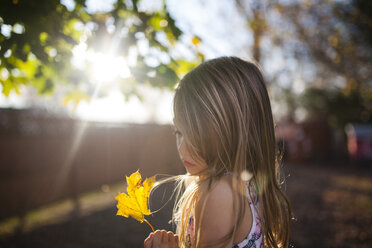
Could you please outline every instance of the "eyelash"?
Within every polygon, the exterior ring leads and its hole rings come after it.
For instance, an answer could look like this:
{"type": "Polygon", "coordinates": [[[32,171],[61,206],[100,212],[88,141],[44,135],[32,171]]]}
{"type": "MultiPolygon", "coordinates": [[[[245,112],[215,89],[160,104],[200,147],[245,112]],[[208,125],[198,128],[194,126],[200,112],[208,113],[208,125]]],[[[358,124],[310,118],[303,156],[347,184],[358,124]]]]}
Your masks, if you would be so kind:
{"type": "Polygon", "coordinates": [[[175,135],[181,135],[182,137],[182,133],[180,131],[176,130],[172,133],[175,135]]]}

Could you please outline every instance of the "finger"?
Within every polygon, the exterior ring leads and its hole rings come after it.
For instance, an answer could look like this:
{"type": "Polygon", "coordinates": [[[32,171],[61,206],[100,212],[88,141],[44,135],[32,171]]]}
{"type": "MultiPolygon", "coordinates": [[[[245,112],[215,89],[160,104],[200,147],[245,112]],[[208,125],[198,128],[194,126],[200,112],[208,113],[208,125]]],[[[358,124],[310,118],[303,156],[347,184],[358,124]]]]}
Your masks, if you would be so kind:
{"type": "Polygon", "coordinates": [[[155,248],[160,247],[160,246],[162,242],[162,232],[161,230],[157,230],[154,234],[153,239],[153,247],[155,248]]]}
{"type": "Polygon", "coordinates": [[[179,236],[177,233],[175,236],[175,240],[178,248],[179,240],[179,236]]]}
{"type": "Polygon", "coordinates": [[[168,232],[168,234],[169,246],[173,248],[177,248],[178,246],[178,235],[173,233],[174,232],[168,232]]]}
{"type": "Polygon", "coordinates": [[[153,240],[148,238],[148,240],[147,238],[144,242],[144,248],[152,248],[152,242],[153,240]]]}
{"type": "Polygon", "coordinates": [[[145,239],[144,243],[144,247],[147,248],[152,248],[153,238],[154,234],[152,233],[150,233],[148,237],[145,239]]]}
{"type": "Polygon", "coordinates": [[[174,241],[174,233],[170,231],[167,232],[168,241],[169,243],[173,243],[174,241]]]}
{"type": "Polygon", "coordinates": [[[147,240],[148,239],[152,239],[154,235],[153,231],[152,233],[150,233],[146,239],[147,240]]]}
{"type": "Polygon", "coordinates": [[[161,231],[162,235],[162,243],[164,244],[168,244],[168,238],[167,231],[165,230],[163,230],[161,231]]]}
{"type": "Polygon", "coordinates": [[[178,247],[178,237],[177,233],[176,235],[172,233],[173,234],[172,237],[172,242],[170,243],[171,245],[171,247],[176,247],[174,248],[178,247]]]}

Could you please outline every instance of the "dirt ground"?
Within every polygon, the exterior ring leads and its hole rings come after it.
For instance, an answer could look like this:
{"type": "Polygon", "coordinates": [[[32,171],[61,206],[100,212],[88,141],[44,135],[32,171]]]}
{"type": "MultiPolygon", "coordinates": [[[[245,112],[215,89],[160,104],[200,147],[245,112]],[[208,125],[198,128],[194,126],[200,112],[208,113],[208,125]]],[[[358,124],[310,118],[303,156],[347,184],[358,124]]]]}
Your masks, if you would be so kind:
{"type": "MultiPolygon", "coordinates": [[[[302,165],[292,164],[285,166],[286,181],[285,185],[287,193],[291,202],[295,219],[292,224],[291,237],[291,247],[372,247],[372,169],[358,168],[348,166],[322,165],[302,165]]],[[[21,219],[17,218],[12,218],[8,220],[0,220],[0,248],[27,247],[62,247],[66,248],[85,247],[90,248],[143,247],[143,240],[152,229],[144,223],[140,223],[130,218],[129,219],[116,215],[116,207],[113,198],[117,193],[117,186],[105,186],[99,191],[83,197],[79,205],[69,202],[61,203],[47,209],[36,210],[21,219]]],[[[156,229],[163,229],[174,230],[174,226],[168,224],[172,207],[171,201],[160,210],[147,218],[156,229]]],[[[172,184],[156,191],[151,209],[159,209],[166,201],[172,190],[172,184]]]]}
{"type": "Polygon", "coordinates": [[[291,201],[295,219],[292,225],[291,238],[293,247],[372,247],[372,172],[371,168],[330,165],[317,166],[311,165],[291,165],[286,168],[287,174],[287,192],[291,201]]]}

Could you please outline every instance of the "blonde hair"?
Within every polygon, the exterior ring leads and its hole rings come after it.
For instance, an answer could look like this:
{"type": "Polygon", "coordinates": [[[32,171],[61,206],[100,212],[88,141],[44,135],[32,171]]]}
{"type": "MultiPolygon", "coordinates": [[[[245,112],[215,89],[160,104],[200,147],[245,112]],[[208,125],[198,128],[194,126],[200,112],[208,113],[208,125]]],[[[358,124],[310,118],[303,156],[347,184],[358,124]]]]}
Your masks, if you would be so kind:
{"type": "Polygon", "coordinates": [[[221,57],[203,63],[189,72],[178,84],[175,93],[173,105],[174,115],[174,123],[183,135],[184,141],[192,158],[196,161],[201,158],[205,161],[208,167],[196,177],[184,175],[178,178],[178,190],[179,196],[174,208],[173,219],[177,225],[177,232],[180,236],[180,247],[184,247],[184,242],[188,221],[197,205],[202,209],[200,216],[196,216],[197,222],[195,226],[196,247],[212,246],[217,244],[224,244],[232,240],[235,233],[243,218],[246,208],[246,196],[245,185],[240,175],[247,172],[252,175],[251,186],[256,190],[260,205],[259,214],[261,218],[264,244],[269,247],[287,247],[289,242],[289,232],[292,213],[289,201],[281,189],[279,170],[278,151],[276,144],[274,130],[274,124],[269,97],[261,70],[257,64],[234,57],[221,57]],[[233,172],[233,188],[239,193],[234,199],[234,209],[238,210],[234,220],[236,224],[226,236],[212,244],[199,244],[200,224],[205,203],[199,201],[207,196],[214,182],[223,176],[227,172],[233,172]],[[184,181],[191,178],[191,182],[182,193],[184,181]]]}

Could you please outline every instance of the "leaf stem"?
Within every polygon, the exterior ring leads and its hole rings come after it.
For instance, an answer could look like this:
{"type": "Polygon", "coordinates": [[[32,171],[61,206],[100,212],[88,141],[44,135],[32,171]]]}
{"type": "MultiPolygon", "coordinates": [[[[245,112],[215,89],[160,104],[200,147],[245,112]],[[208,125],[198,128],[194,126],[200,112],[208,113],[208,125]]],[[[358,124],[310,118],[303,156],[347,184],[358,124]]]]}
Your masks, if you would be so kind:
{"type": "Polygon", "coordinates": [[[151,228],[153,232],[155,232],[153,227],[145,218],[144,220],[151,228]]]}

